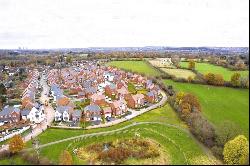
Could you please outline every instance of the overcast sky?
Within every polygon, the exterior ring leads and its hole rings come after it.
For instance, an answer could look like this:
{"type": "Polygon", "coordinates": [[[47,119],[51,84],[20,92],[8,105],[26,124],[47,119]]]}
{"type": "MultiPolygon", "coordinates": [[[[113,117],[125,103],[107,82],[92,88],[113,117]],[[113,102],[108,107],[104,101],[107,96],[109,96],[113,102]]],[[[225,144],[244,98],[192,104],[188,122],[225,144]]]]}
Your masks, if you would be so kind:
{"type": "Polygon", "coordinates": [[[16,48],[20,47],[35,48],[55,48],[106,47],[135,46],[237,46],[248,46],[249,40],[249,0],[0,0],[0,48],[16,48]]]}

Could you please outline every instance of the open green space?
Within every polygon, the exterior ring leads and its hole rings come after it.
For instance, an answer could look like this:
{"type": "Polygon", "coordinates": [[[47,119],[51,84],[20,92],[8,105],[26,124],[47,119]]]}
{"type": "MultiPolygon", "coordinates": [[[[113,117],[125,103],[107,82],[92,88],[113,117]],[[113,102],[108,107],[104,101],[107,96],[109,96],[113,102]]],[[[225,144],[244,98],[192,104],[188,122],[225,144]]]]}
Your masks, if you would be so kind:
{"type": "MultiPolygon", "coordinates": [[[[199,72],[203,74],[205,74],[209,72],[216,74],[221,74],[223,76],[224,80],[229,81],[230,81],[232,75],[236,72],[240,73],[242,77],[247,77],[249,75],[249,71],[233,71],[223,67],[214,65],[213,64],[205,63],[195,63],[195,69],[199,72]]],[[[182,67],[186,67],[187,69],[188,65],[188,62],[180,62],[180,64],[182,67]]]]}
{"type": "Polygon", "coordinates": [[[245,135],[248,136],[249,134],[249,91],[245,89],[237,89],[225,87],[219,87],[204,85],[184,83],[175,82],[171,80],[165,80],[165,85],[172,85],[175,90],[179,91],[188,92],[193,94],[198,97],[201,104],[203,113],[208,119],[210,121],[216,126],[222,123],[226,120],[228,120],[238,125],[245,135]]]}
{"type": "Polygon", "coordinates": [[[112,61],[108,63],[108,65],[116,67],[122,69],[128,70],[132,70],[132,71],[144,74],[148,76],[157,76],[161,75],[161,73],[150,66],[145,62],[143,61],[112,61]]]}
{"type": "MultiPolygon", "coordinates": [[[[135,137],[135,133],[139,133],[141,137],[150,139],[160,144],[162,149],[164,149],[164,152],[168,154],[168,159],[167,163],[172,164],[214,164],[215,160],[213,158],[209,158],[207,154],[203,150],[201,146],[190,134],[187,129],[186,125],[179,120],[176,114],[168,104],[160,108],[155,109],[151,111],[141,115],[129,121],[124,122],[111,127],[87,130],[77,130],[55,129],[49,129],[45,131],[45,132],[38,136],[40,143],[43,144],[67,138],[74,136],[104,131],[109,131],[120,128],[126,126],[135,122],[160,122],[163,124],[142,124],[130,127],[121,131],[115,132],[108,135],[102,135],[90,137],[82,138],[74,140],[63,142],[45,147],[41,149],[41,154],[45,156],[51,160],[55,163],[59,163],[59,157],[63,149],[67,149],[73,156],[74,164],[89,164],[84,161],[80,159],[74,154],[71,152],[76,148],[77,148],[91,144],[111,141],[119,139],[131,138],[135,137]]],[[[133,159],[132,159],[127,162],[126,160],[127,164],[132,164],[133,159]]],[[[31,147],[30,141],[27,146],[31,147]]]]}

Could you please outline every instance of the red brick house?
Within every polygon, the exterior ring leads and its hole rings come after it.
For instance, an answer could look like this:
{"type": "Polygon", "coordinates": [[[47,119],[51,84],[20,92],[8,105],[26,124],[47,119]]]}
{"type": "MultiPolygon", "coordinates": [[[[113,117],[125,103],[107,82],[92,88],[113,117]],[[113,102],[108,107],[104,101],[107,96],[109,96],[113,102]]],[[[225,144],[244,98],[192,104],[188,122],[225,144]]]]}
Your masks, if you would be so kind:
{"type": "Polygon", "coordinates": [[[137,95],[132,95],[128,96],[127,100],[128,106],[128,107],[133,108],[139,108],[144,105],[144,100],[145,98],[143,94],[135,94],[137,95]]]}
{"type": "Polygon", "coordinates": [[[117,100],[113,101],[110,105],[110,106],[112,110],[112,115],[116,116],[121,115],[127,112],[127,104],[125,100],[117,100]]]}

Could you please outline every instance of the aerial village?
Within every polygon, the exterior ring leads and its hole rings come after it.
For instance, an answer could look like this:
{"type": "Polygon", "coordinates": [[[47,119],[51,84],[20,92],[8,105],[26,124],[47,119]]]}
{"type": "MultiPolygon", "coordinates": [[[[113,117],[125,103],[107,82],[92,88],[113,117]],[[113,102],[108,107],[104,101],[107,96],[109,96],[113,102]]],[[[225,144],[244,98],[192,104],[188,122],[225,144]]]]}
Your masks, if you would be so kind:
{"type": "Polygon", "coordinates": [[[28,130],[33,130],[38,125],[48,120],[44,112],[44,107],[51,103],[53,115],[51,115],[53,119],[52,126],[62,127],[85,128],[89,126],[96,126],[114,122],[119,119],[125,118],[134,113],[138,112],[142,109],[146,109],[151,106],[159,102],[163,98],[160,88],[149,79],[140,75],[128,72],[109,66],[99,65],[97,61],[83,61],[74,65],[63,68],[47,68],[41,72],[36,69],[29,70],[27,78],[21,83],[24,90],[21,95],[21,104],[9,106],[5,105],[0,113],[0,123],[1,127],[0,136],[0,142],[10,138],[16,134],[19,134],[28,130]],[[41,96],[42,91],[45,97],[41,96]],[[48,87],[47,91],[43,88],[48,87]]]}

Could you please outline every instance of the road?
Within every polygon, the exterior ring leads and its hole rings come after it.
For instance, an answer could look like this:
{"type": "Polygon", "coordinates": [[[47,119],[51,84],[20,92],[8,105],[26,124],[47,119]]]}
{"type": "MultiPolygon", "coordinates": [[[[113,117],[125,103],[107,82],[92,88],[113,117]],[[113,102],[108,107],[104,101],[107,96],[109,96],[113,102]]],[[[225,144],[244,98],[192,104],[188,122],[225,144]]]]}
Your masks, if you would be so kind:
{"type": "MultiPolygon", "coordinates": [[[[45,130],[47,129],[47,125],[48,126],[53,122],[54,118],[55,111],[50,105],[46,106],[44,105],[44,111],[46,119],[41,123],[36,126],[32,131],[32,132],[25,136],[24,139],[25,142],[29,141],[30,139],[35,137],[40,134],[45,130]]],[[[49,93],[49,89],[50,89],[48,85],[47,84],[46,80],[44,79],[45,77],[43,74],[40,80],[40,84],[43,88],[42,92],[41,93],[40,102],[43,104],[45,104],[46,99],[48,102],[49,100],[49,99],[47,95],[49,93]]]]}

